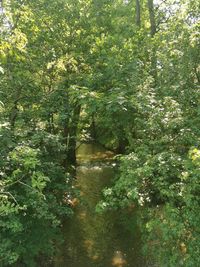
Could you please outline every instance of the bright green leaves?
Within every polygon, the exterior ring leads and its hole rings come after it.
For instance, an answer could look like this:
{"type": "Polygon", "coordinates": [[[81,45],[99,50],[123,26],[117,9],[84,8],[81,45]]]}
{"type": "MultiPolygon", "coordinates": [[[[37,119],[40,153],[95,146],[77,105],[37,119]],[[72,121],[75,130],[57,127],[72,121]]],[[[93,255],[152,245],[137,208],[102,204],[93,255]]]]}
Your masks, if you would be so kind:
{"type": "Polygon", "coordinates": [[[41,172],[37,172],[33,173],[33,174],[31,178],[31,181],[32,187],[38,189],[40,191],[41,191],[46,187],[46,183],[51,181],[50,180],[49,178],[44,176],[41,172]]]}
{"type": "Polygon", "coordinates": [[[3,67],[0,66],[0,73],[3,74],[4,74],[4,70],[3,67]]]}
{"type": "Polygon", "coordinates": [[[199,150],[196,148],[195,148],[191,150],[189,154],[189,156],[192,160],[194,164],[198,166],[200,163],[200,150],[199,150]]]}
{"type": "Polygon", "coordinates": [[[23,145],[16,148],[15,149],[15,150],[10,153],[10,157],[13,163],[19,165],[19,166],[23,166],[27,171],[30,170],[34,170],[38,165],[39,167],[40,163],[37,156],[38,155],[38,151],[35,149],[30,148],[30,147],[25,145],[24,147],[23,145]]]}
{"type": "Polygon", "coordinates": [[[149,216],[150,220],[146,225],[150,242],[154,242],[154,246],[149,249],[157,253],[157,257],[162,264],[169,261],[169,266],[176,266],[177,262],[187,267],[199,265],[199,233],[200,228],[199,223],[200,218],[199,213],[200,172],[197,162],[199,161],[199,150],[195,149],[192,149],[189,154],[189,159],[185,160],[182,169],[183,170],[180,176],[182,180],[177,185],[169,188],[172,193],[170,198],[170,202],[156,208],[149,210],[149,216]],[[179,199],[177,203],[177,195],[179,199]],[[162,239],[162,242],[158,241],[162,239]]]}
{"type": "MultiPolygon", "coordinates": [[[[60,149],[47,138],[43,148],[34,148],[26,144],[20,144],[13,149],[4,160],[2,167],[1,177],[4,177],[0,186],[0,237],[2,242],[0,245],[0,263],[4,265],[16,263],[20,259],[29,265],[36,266],[35,260],[41,252],[46,255],[52,255],[53,252],[51,244],[52,239],[59,241],[58,230],[60,223],[60,217],[64,215],[70,216],[71,212],[70,208],[62,203],[63,194],[69,189],[67,182],[67,177],[63,171],[62,167],[53,164],[47,156],[47,146],[52,147],[59,150],[60,149]],[[59,192],[64,192],[57,196],[51,192],[59,188],[59,192]],[[59,178],[59,183],[56,182],[59,178]],[[52,180],[55,183],[51,184],[52,180]]],[[[32,141],[32,146],[38,146],[37,141],[41,143],[41,136],[38,134],[32,141]]]]}
{"type": "Polygon", "coordinates": [[[26,35],[24,33],[17,29],[15,29],[12,34],[11,39],[10,41],[12,46],[13,46],[18,50],[21,52],[25,52],[26,47],[28,39],[27,41],[27,39],[26,35]]]}

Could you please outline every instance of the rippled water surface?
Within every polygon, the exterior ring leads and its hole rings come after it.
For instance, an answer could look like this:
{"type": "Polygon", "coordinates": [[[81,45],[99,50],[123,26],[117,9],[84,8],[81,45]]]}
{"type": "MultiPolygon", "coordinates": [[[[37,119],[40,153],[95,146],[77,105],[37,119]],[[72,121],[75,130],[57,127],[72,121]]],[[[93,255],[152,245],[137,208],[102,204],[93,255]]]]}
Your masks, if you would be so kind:
{"type": "Polygon", "coordinates": [[[113,153],[104,149],[100,146],[88,144],[82,144],[79,148],[77,154],[78,161],[76,186],[80,191],[80,196],[76,200],[75,213],[72,219],[65,223],[63,232],[65,241],[62,247],[61,252],[57,260],[56,267],[110,267],[114,266],[119,267],[143,267],[148,266],[145,262],[141,255],[140,236],[136,225],[134,216],[136,216],[134,210],[128,210],[119,212],[115,211],[98,214],[95,211],[95,207],[102,195],[102,189],[109,185],[116,172],[114,167],[115,163],[112,161],[113,153]],[[127,217],[131,218],[132,233],[127,226],[127,217]]]}

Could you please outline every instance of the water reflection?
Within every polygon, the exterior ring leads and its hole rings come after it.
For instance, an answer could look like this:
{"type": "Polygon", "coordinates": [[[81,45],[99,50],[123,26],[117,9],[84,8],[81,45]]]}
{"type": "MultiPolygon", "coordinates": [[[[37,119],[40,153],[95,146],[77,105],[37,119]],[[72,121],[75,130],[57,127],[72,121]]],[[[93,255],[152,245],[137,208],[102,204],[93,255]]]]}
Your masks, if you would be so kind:
{"type": "Polygon", "coordinates": [[[94,161],[97,160],[107,160],[111,158],[112,152],[106,151],[102,147],[91,145],[81,145],[78,151],[78,160],[79,166],[77,169],[77,178],[76,185],[80,191],[80,195],[75,206],[75,214],[71,221],[66,222],[64,226],[64,230],[63,234],[65,238],[65,242],[62,248],[55,267],[123,267],[127,266],[132,267],[144,267],[145,263],[141,256],[139,234],[135,225],[135,232],[130,234],[129,230],[125,227],[126,223],[126,216],[133,216],[126,211],[126,214],[112,211],[102,214],[95,213],[95,206],[101,198],[101,192],[104,187],[109,185],[111,178],[116,174],[112,164],[100,164],[94,161]],[[91,158],[93,162],[87,165],[83,164],[90,161],[91,158]]]}
{"type": "Polygon", "coordinates": [[[91,162],[95,161],[108,160],[113,158],[115,154],[111,151],[109,151],[102,147],[101,145],[97,144],[80,144],[82,145],[78,146],[77,153],[77,162],[80,164],[82,164],[86,162],[91,162]]]}
{"type": "Polygon", "coordinates": [[[116,251],[115,250],[114,255],[112,259],[112,266],[121,267],[125,266],[126,264],[127,266],[127,262],[125,258],[126,255],[124,254],[120,251],[116,251]]]}

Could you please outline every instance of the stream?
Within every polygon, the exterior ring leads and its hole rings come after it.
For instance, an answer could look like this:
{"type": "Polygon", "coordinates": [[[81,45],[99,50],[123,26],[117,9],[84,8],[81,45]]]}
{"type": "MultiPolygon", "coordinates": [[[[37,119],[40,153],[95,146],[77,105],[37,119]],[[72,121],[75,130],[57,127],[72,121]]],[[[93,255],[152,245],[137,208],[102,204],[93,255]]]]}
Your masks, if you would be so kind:
{"type": "Polygon", "coordinates": [[[113,158],[114,154],[99,145],[93,144],[81,144],[77,150],[77,160],[78,164],[77,171],[77,177],[75,185],[80,192],[79,199],[76,199],[76,204],[74,210],[74,217],[66,222],[63,228],[63,233],[65,241],[62,246],[61,251],[56,263],[56,267],[132,267],[142,267],[149,266],[142,257],[140,235],[137,226],[134,210],[116,211],[109,211],[102,214],[95,213],[95,205],[101,200],[102,194],[102,189],[110,184],[112,179],[116,174],[117,170],[113,158]],[[130,225],[130,215],[132,223],[131,225],[132,231],[127,225],[128,221],[130,225]],[[129,217],[129,221],[125,219],[129,217]]]}

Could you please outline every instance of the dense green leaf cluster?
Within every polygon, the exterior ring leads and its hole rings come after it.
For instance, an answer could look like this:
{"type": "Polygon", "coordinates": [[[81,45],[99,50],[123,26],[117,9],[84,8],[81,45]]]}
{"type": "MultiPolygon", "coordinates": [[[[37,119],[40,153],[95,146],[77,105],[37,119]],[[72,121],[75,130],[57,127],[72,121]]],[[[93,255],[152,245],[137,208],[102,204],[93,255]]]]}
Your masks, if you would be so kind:
{"type": "MultiPolygon", "coordinates": [[[[146,245],[146,252],[152,254],[160,266],[199,266],[199,233],[200,229],[198,224],[199,218],[199,169],[198,165],[191,156],[199,153],[198,149],[200,140],[199,121],[199,102],[200,98],[199,81],[199,37],[199,23],[197,18],[199,11],[196,5],[195,15],[189,18],[191,3],[185,1],[185,6],[174,6],[169,3],[157,7],[160,13],[165,8],[171,13],[167,21],[160,24],[160,28],[150,38],[142,36],[150,43],[143,42],[144,47],[149,50],[149,55],[145,56],[145,52],[142,60],[143,66],[143,76],[132,77],[129,84],[129,89],[122,89],[128,94],[128,101],[127,110],[120,120],[120,111],[118,109],[119,120],[109,127],[115,128],[116,124],[125,141],[123,144],[126,148],[126,155],[120,158],[120,173],[113,186],[104,190],[104,200],[98,204],[98,209],[123,208],[133,205],[141,206],[141,229],[144,234],[146,245]],[[188,175],[189,179],[183,178],[188,175]]],[[[116,115],[113,120],[117,120],[116,115]]],[[[113,93],[113,102],[115,97],[113,93]]]]}
{"type": "MultiPolygon", "coordinates": [[[[38,266],[37,260],[41,261],[47,256],[52,257],[55,251],[54,247],[56,243],[62,241],[61,236],[60,227],[61,221],[64,216],[70,216],[72,213],[71,208],[63,200],[64,194],[70,190],[70,177],[58,163],[57,159],[49,155],[49,153],[58,153],[59,149],[55,141],[50,143],[47,135],[42,140],[40,132],[33,137],[32,142],[22,142],[14,145],[12,149],[8,153],[4,152],[4,159],[1,163],[0,204],[0,236],[1,240],[0,251],[0,261],[2,266],[12,265],[16,262],[22,266],[38,266]],[[42,147],[38,147],[37,143],[39,139],[46,142],[42,147]]],[[[5,138],[3,130],[1,133],[5,138]]],[[[5,145],[1,142],[1,147],[5,145]]]]}

